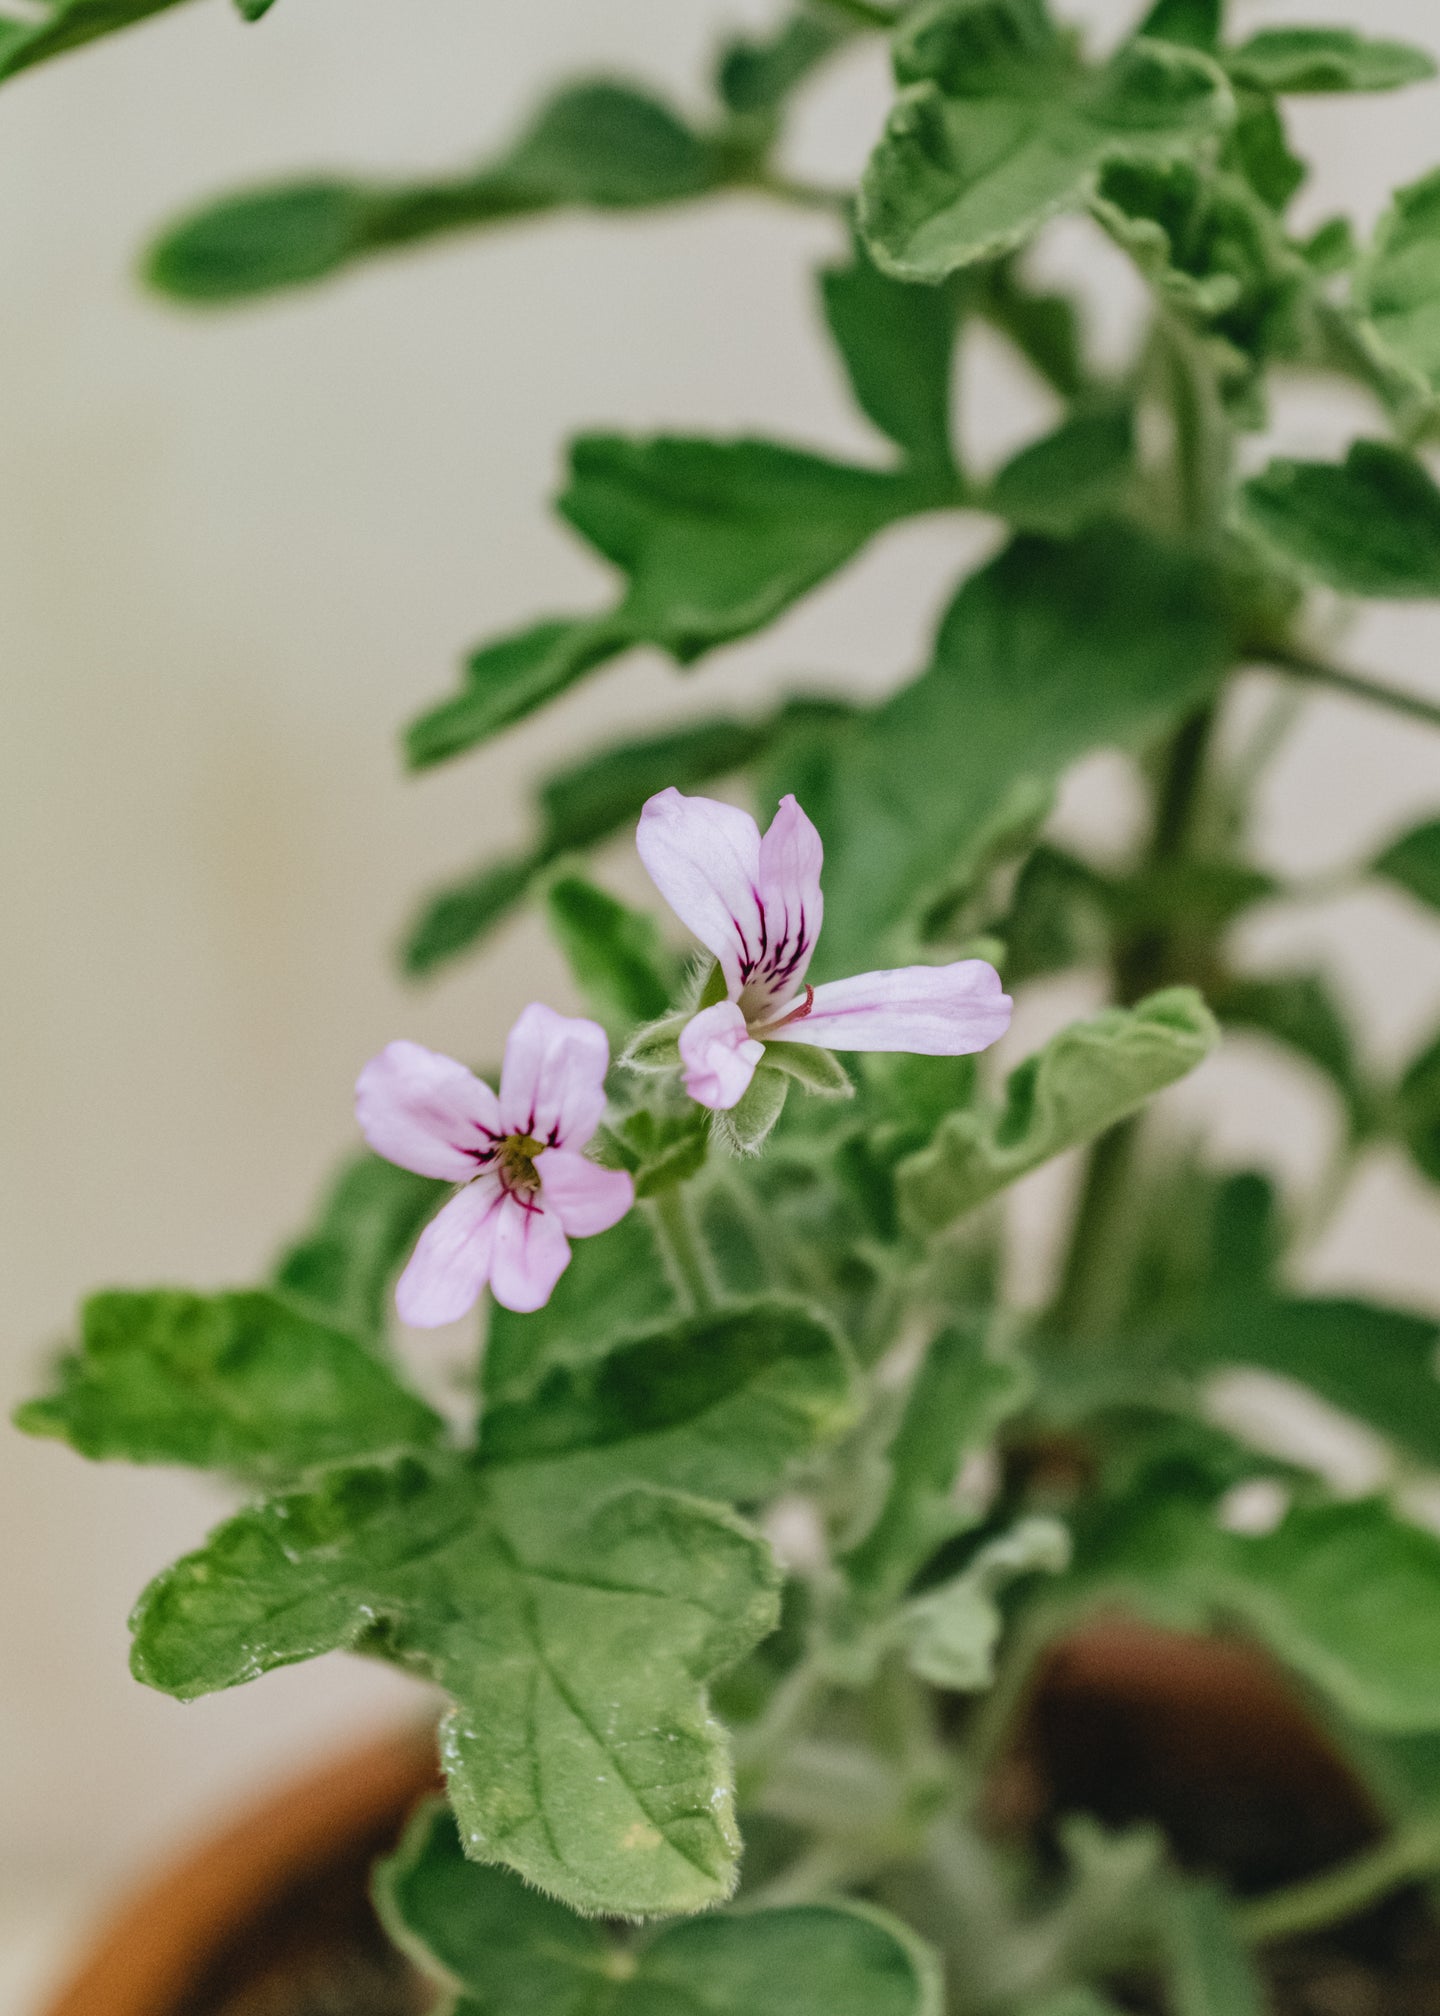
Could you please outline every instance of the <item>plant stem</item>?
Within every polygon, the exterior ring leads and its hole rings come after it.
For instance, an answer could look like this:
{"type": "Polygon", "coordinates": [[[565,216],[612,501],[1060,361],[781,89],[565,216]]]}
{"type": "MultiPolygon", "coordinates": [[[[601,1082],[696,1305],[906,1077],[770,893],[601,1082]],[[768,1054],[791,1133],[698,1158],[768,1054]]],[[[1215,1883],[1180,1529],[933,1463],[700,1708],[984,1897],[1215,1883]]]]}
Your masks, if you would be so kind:
{"type": "Polygon", "coordinates": [[[1260,654],[1260,659],[1267,667],[1315,685],[1324,686],[1353,698],[1385,707],[1440,729],[1440,704],[1400,689],[1362,677],[1298,651],[1270,648],[1260,654]]]}
{"type": "Polygon", "coordinates": [[[717,1300],[708,1259],[690,1213],[687,1196],[682,1185],[674,1185],[660,1193],[653,1201],[653,1219],[658,1243],[681,1293],[693,1311],[700,1313],[714,1308],[717,1300]]]}
{"type": "Polygon", "coordinates": [[[852,200],[850,192],[788,176],[767,168],[760,168],[750,175],[742,185],[792,205],[843,216],[848,214],[852,200]]]}
{"type": "Polygon", "coordinates": [[[1440,1821],[1432,1820],[1402,1828],[1388,1840],[1339,1867],[1276,1892],[1241,1910],[1240,1922],[1247,1938],[1256,1944],[1308,1932],[1349,1919],[1404,1885],[1440,1873],[1440,1821]]]}

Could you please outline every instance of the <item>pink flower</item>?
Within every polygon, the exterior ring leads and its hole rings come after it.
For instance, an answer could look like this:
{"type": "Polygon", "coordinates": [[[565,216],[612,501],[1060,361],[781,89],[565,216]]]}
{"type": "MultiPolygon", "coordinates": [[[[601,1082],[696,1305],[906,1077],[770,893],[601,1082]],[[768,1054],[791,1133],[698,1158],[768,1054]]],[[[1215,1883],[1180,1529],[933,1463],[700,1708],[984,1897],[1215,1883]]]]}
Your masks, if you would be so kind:
{"type": "Polygon", "coordinates": [[[507,1039],[499,1095],[458,1062],[408,1041],[393,1041],[361,1071],[356,1090],[356,1117],[372,1149],[403,1168],[463,1185],[423,1232],[396,1288],[396,1307],[405,1323],[429,1328],[459,1318],[473,1306],[487,1281],[498,1303],[524,1313],[545,1305],[570,1258],[569,1238],[597,1234],[617,1223],[635,1200],[630,1175],[602,1169],[578,1152],[592,1138],[604,1109],[608,1043],[602,1028],[589,1020],[565,1017],[536,1002],[523,1011],[507,1039]]]}
{"type": "Polygon", "coordinates": [[[647,801],[638,827],[637,846],[650,877],[676,914],[717,958],[727,998],[699,1011],[678,1038],[687,1089],[698,1102],[717,1111],[734,1108],[748,1087],[768,1040],[856,1051],[900,1051],[931,1055],[960,1055],[984,1049],[1007,1030],[1012,1006],[993,967],[980,960],[876,972],[812,987],[804,981],[823,918],[821,836],[793,797],[787,794],[763,839],[753,818],[737,808],[701,797],[686,798],[672,786],[647,801]]]}

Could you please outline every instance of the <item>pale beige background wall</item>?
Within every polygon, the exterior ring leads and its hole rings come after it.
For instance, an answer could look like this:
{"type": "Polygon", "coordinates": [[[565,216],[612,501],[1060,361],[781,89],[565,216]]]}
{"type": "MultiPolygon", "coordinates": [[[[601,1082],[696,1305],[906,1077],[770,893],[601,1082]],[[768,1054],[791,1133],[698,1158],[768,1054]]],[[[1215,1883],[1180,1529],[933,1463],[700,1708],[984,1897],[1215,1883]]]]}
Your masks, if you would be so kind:
{"type": "MultiPolygon", "coordinates": [[[[563,434],[578,423],[764,430],[875,454],[812,330],[807,269],[832,242],[827,224],[738,201],[631,223],[566,222],[452,245],[280,303],[207,319],[144,301],[129,276],[135,247],[173,208],[239,180],[300,167],[446,168],[500,138],[541,82],[566,69],[635,69],[686,94],[723,20],[767,18],[764,0],[522,0],[282,0],[262,27],[243,31],[220,0],[199,4],[14,83],[0,95],[0,1057],[0,1398],[19,1398],[85,1288],[104,1282],[226,1283],[254,1275],[349,1137],[349,1089],[358,1063],[396,1032],[471,1056],[493,1050],[524,1000],[568,991],[538,933],[526,926],[430,992],[403,990],[385,955],[416,890],[517,833],[528,774],[595,730],[757,694],[782,672],[881,685],[913,666],[948,580],[980,547],[984,528],[922,524],[894,537],[762,643],[721,655],[686,683],[656,663],[632,662],[487,752],[422,783],[402,779],[393,731],[449,683],[458,649],[495,629],[603,595],[601,573],[544,514],[563,434]]],[[[148,1574],[202,1531],[216,1500],[186,1478],[98,1470],[5,1432],[0,1442],[0,1873],[19,2010],[21,1964],[45,1968],[91,1900],[260,1780],[394,1710],[399,1688],[336,1660],[183,1710],[126,1676],[124,1610],[148,1574]]],[[[1263,817],[1272,858],[1323,866],[1440,802],[1440,740],[1326,702],[1278,769],[1263,817]]],[[[1318,939],[1385,1058],[1403,1054],[1436,1020],[1440,945],[1399,902],[1366,897],[1257,934],[1257,958],[1318,939]]],[[[1440,160],[1440,90],[1303,110],[1296,123],[1331,146],[1314,214],[1343,205],[1368,222],[1389,185],[1440,160]]],[[[1401,1170],[1371,1169],[1317,1266],[1320,1276],[1440,1297],[1434,1216],[1401,1170]]],[[[1329,1124],[1298,1073],[1257,1075],[1244,1053],[1211,1069],[1202,1094],[1225,1108],[1228,1146],[1305,1155],[1329,1124]]],[[[807,164],[840,173],[861,155],[883,96],[863,60],[806,117],[807,164]]],[[[1440,694],[1440,617],[1398,610],[1355,633],[1352,656],[1440,694]]],[[[965,396],[997,447],[1039,421],[1023,390],[977,356],[965,396]]],[[[1303,451],[1338,441],[1356,410],[1308,393],[1286,410],[1286,439],[1303,451]]],[[[1437,0],[1369,0],[1367,23],[1440,47],[1437,0]]],[[[1124,777],[1102,760],[1073,795],[1072,818],[1100,825],[1123,814],[1124,777]]],[[[1255,20],[1327,16],[1278,0],[1248,9],[1255,20]]],[[[1124,322],[1125,276],[1115,267],[1106,317],[1124,322]]]]}

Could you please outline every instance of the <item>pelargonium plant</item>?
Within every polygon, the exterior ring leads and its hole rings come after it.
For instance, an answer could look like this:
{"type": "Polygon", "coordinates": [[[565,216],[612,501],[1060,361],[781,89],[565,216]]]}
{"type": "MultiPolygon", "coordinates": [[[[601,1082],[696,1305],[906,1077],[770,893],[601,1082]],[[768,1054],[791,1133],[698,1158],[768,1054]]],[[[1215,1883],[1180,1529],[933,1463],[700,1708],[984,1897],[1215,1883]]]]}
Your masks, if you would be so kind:
{"type": "MultiPolygon", "coordinates": [[[[498,1083],[423,1046],[426,1010],[358,1075],[359,1150],[266,1282],[224,1294],[112,1290],[85,1303],[77,1341],[19,1424],[95,1458],[196,1465],[227,1479],[240,1508],[144,1592],[133,1615],[135,1676],[183,1701],[339,1647],[399,1666],[448,1698],[438,1734],[448,1799],[424,1810],[376,1881],[385,1922],[468,2011],[743,2016],[1094,2016],[1114,1999],[1199,2016],[1257,2010],[1272,1947],[1440,1871],[1440,1540],[1405,1515],[1401,1486],[1440,1467],[1434,1316],[1302,1292],[1296,1258],[1374,1145],[1395,1142],[1440,1181],[1440,1040],[1382,1081],[1317,972],[1247,972],[1234,926],[1306,895],[1258,865],[1249,820],[1259,779],[1313,686],[1440,728],[1434,703],[1334,658],[1335,599],[1440,597],[1440,497],[1425,451],[1440,435],[1440,171],[1402,190],[1368,239],[1341,216],[1300,237],[1288,219],[1307,172],[1286,131],[1291,97],[1422,86],[1430,56],[1341,25],[1239,27],[1222,0],[1160,0],[1108,49],[1034,0],[802,0],[767,31],[721,47],[701,117],[614,78],[567,82],[481,164],[419,185],[316,177],[223,198],[165,232],[145,269],[161,294],[209,306],[316,282],[401,245],[559,210],[690,206],[741,189],[834,218],[822,318],[876,447],[858,463],[785,441],[593,434],[575,441],[560,512],[616,570],[613,601],[488,642],[405,740],[416,770],[462,757],[636,646],[686,666],[772,622],[888,527],[917,514],[983,514],[999,550],[957,585],[925,665],[879,702],[789,694],[598,748],[541,784],[531,838],[431,897],[406,940],[417,976],[470,952],[519,904],[543,904],[590,1014],[533,1003],[512,1030],[498,1083]],[[1372,1802],[1370,1845],[1310,1877],[1240,1898],[1156,1833],[1061,1810],[1025,1824],[1000,1795],[1055,1648],[1110,1612],[1263,1647],[1372,1802]],[[1298,1195],[1147,1110],[1237,1028],[1299,1056],[1335,1100],[1341,1151],[1298,1195]],[[1390,1453],[1385,1486],[1360,1500],[1221,1419],[1211,1394],[1231,1367],[1283,1375],[1369,1429],[1390,1453]],[[865,41],[888,46],[896,97],[856,190],[813,185],[787,165],[791,107],[865,41]],[[1059,424],[988,474],[959,440],[952,403],[957,341],[982,323],[1050,390],[1059,424]],[[1131,259],[1151,302],[1124,366],[1096,366],[1083,304],[1038,282],[1028,248],[1066,213],[1131,259]],[[1059,781],[1096,748],[1130,751],[1149,797],[1145,833],[1124,861],[1086,859],[1049,822],[1059,781]],[[1007,1304],[1016,1181],[1068,1150],[1082,1163],[1064,1254],[1049,1293],[1007,1304]],[[1273,385],[1298,372],[1345,378],[1369,401],[1367,431],[1338,463],[1287,458],[1270,420],[1273,385]],[[1056,1034],[1001,1082],[983,1054],[1037,981],[1103,975],[1112,1004],[1056,1034]],[[461,1320],[479,1304],[469,1425],[441,1420],[406,1374],[425,1344],[396,1330],[461,1320]],[[633,844],[662,901],[636,908],[591,879],[593,854],[633,844]]],[[[174,2],[41,0],[0,20],[0,77],[174,2]]],[[[1353,867],[1440,909],[1440,819],[1353,867]]]]}

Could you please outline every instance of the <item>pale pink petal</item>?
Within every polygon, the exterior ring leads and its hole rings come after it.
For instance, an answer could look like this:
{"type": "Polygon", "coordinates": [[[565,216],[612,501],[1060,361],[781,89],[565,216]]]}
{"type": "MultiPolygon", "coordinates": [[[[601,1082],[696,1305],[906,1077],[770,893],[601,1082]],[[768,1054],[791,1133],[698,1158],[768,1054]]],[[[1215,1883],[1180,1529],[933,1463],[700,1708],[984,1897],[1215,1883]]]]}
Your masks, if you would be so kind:
{"type": "Polygon", "coordinates": [[[778,1022],[763,1033],[778,1041],[815,1045],[838,1050],[897,1051],[928,1055],[960,1055],[982,1050],[997,1040],[1009,1026],[1012,1005],[993,966],[972,959],[941,967],[923,966],[870,973],[816,987],[809,1012],[795,1020],[778,1022]]]}
{"type": "Polygon", "coordinates": [[[418,1174],[461,1182],[474,1175],[478,1164],[487,1159],[500,1129],[498,1104],[494,1092],[459,1062],[409,1041],[393,1041],[363,1068],[356,1086],[356,1117],[368,1143],[381,1156],[418,1174]]]}
{"type": "Polygon", "coordinates": [[[649,800],[643,809],[637,833],[637,849],[653,883],[678,917],[720,962],[730,997],[737,999],[746,975],[761,956],[763,929],[759,890],[761,843],[758,828],[748,813],[705,797],[685,797],[672,786],[649,800]]]}
{"type": "Polygon", "coordinates": [[[422,1233],[411,1258],[396,1286],[396,1308],[403,1322],[418,1327],[434,1327],[462,1317],[475,1303],[489,1275],[496,1232],[505,1197],[497,1176],[485,1175],[475,1180],[450,1199],[422,1233]]]}
{"type": "Polygon", "coordinates": [[[581,1147],[592,1137],[606,1105],[604,1082],[609,1060],[608,1040],[603,1029],[590,1019],[565,1017],[543,1004],[531,1003],[518,1018],[507,1039],[498,1105],[506,1133],[528,1135],[543,1145],[581,1147]]]}
{"type": "Polygon", "coordinates": [[[508,1196],[499,1214],[490,1273],[490,1289],[496,1301],[506,1308],[519,1313],[531,1313],[547,1303],[558,1279],[570,1262],[571,1252],[560,1217],[536,1197],[508,1196]]]}
{"type": "Polygon", "coordinates": [[[764,941],[760,959],[748,977],[740,1002],[753,1023],[797,994],[803,982],[821,926],[823,910],[820,879],[824,851],[818,831],[792,795],[786,795],[761,843],[759,884],[764,920],[764,941]]]}
{"type": "Polygon", "coordinates": [[[739,1005],[726,1000],[702,1011],[687,1023],[678,1040],[685,1071],[685,1086],[691,1097],[713,1111],[731,1110],[743,1096],[764,1053],[764,1045],[750,1037],[739,1005]]]}
{"type": "Polygon", "coordinates": [[[582,1155],[567,1149],[546,1150],[537,1163],[545,1206],[556,1213],[566,1234],[571,1237],[591,1236],[607,1230],[621,1219],[634,1203],[634,1184],[628,1172],[603,1169],[582,1155]]]}

